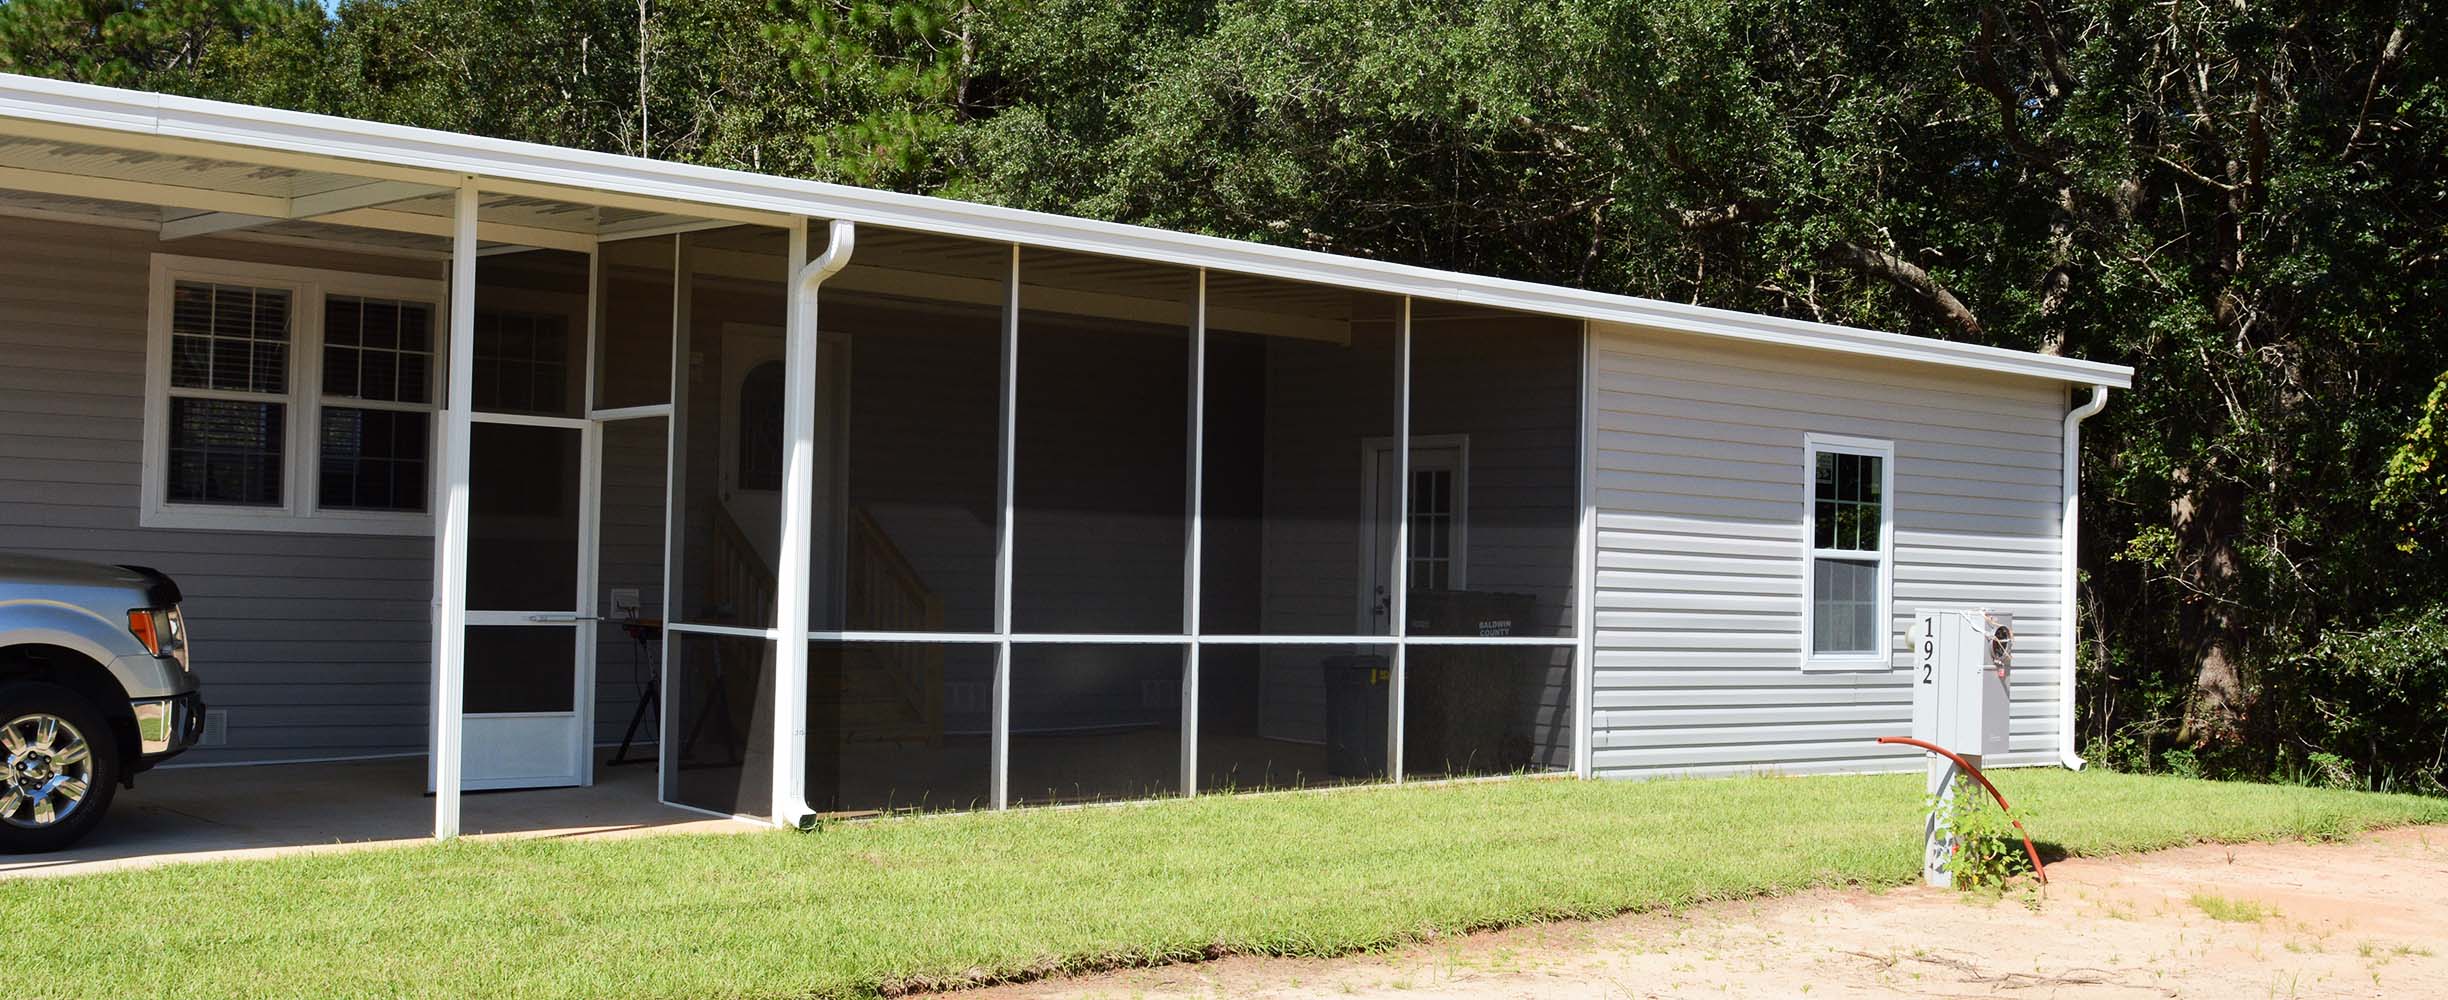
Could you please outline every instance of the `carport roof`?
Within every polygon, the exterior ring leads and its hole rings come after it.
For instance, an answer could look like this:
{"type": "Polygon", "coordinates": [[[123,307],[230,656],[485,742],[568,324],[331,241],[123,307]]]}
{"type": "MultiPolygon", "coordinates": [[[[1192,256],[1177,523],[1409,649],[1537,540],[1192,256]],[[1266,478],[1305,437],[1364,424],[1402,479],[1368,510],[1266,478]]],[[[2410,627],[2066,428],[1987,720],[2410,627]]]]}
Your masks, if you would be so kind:
{"type": "MultiPolygon", "coordinates": [[[[319,196],[341,205],[369,182],[448,189],[473,176],[487,194],[486,214],[525,207],[545,218],[519,228],[542,240],[564,233],[575,239],[642,231],[679,212],[708,219],[764,224],[819,218],[1152,261],[1722,338],[2121,388],[2131,386],[2131,367],[1469,274],[946,199],[296,112],[0,74],[0,132],[16,141],[0,147],[0,186],[62,198],[78,196],[59,180],[102,176],[131,191],[162,189],[213,193],[227,203],[166,224],[205,230],[227,218],[279,216],[274,209],[319,196]],[[593,208],[574,219],[560,209],[569,204],[593,208]]],[[[374,207],[394,229],[420,229],[447,198],[374,207]]]]}

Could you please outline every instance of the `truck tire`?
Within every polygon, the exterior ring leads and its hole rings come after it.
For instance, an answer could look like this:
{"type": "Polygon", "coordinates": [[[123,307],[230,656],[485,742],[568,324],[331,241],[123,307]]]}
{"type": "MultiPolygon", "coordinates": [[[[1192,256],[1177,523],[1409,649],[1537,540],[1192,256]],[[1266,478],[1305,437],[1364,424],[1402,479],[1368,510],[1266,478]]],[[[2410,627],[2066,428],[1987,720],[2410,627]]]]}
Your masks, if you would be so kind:
{"type": "Polygon", "coordinates": [[[67,847],[92,830],[107,811],[123,773],[116,738],[105,716],[83,697],[66,687],[36,682],[0,682],[0,853],[16,854],[52,851],[67,847]]]}

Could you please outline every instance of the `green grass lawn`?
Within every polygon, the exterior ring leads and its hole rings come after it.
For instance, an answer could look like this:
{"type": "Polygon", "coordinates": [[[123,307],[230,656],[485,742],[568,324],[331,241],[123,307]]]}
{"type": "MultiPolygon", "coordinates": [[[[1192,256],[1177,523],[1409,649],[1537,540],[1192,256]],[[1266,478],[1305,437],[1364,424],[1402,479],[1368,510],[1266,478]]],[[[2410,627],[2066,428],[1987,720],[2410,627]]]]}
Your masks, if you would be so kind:
{"type": "MultiPolygon", "coordinates": [[[[666,997],[862,996],[907,986],[1236,953],[1323,955],[1390,945],[1435,934],[1843,884],[1900,885],[1917,875],[1919,775],[1628,782],[1526,780],[864,822],[813,833],[671,836],[616,841],[469,843],[0,882],[0,954],[18,995],[185,997],[293,996],[666,997]]],[[[2033,813],[2037,838],[2072,856],[2149,849],[2197,841],[2342,836],[2381,825],[2448,821],[2448,800],[2033,768],[1998,773],[2001,789],[2033,813]]]]}

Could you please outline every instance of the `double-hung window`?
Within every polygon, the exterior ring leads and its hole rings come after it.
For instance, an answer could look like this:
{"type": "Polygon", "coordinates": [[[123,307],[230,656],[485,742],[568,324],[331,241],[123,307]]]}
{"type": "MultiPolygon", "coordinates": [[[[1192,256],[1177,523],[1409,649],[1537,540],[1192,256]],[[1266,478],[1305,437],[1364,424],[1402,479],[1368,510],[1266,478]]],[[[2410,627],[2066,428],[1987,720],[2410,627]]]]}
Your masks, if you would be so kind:
{"type": "Polygon", "coordinates": [[[1806,597],[1803,622],[1804,668],[1845,670],[1886,669],[1891,666],[1892,497],[1893,447],[1890,442],[1809,434],[1805,441],[1806,597]]]}
{"type": "Polygon", "coordinates": [[[443,284],[437,281],[155,254],[152,271],[141,523],[149,527],[395,533],[429,532],[442,335],[443,284]]]}

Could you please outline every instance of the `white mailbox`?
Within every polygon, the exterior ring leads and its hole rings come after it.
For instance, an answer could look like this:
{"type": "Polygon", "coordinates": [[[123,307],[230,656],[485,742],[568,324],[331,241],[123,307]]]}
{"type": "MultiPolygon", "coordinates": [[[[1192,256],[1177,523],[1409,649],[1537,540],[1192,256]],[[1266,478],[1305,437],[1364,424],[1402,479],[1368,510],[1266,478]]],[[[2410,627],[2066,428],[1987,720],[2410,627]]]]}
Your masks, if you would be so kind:
{"type": "Polygon", "coordinates": [[[2007,752],[2009,728],[2009,683],[2012,664],[2013,616],[1980,608],[1918,609],[1911,636],[1915,655],[1913,663],[1913,735],[1971,759],[2007,752]]]}

